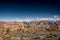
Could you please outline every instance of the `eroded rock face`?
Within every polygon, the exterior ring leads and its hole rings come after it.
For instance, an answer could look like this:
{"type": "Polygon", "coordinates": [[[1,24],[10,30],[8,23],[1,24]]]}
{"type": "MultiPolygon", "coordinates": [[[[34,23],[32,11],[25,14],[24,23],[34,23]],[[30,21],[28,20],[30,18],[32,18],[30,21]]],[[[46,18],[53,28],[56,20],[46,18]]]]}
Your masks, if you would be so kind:
{"type": "Polygon", "coordinates": [[[51,30],[54,29],[54,30],[60,28],[60,24],[54,23],[56,22],[51,22],[47,20],[43,20],[41,21],[37,21],[25,22],[0,22],[0,27],[9,28],[12,30],[16,30],[20,28],[23,29],[25,29],[25,27],[43,27],[43,28],[51,30]]]}

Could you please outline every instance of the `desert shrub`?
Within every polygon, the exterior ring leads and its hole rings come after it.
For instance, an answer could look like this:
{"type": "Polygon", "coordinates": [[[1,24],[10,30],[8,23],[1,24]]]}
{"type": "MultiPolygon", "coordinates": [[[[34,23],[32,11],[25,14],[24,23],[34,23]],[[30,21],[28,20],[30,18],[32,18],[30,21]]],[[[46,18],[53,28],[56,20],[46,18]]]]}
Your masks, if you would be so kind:
{"type": "Polygon", "coordinates": [[[10,40],[11,36],[8,34],[7,34],[3,36],[3,40],[10,40]]]}

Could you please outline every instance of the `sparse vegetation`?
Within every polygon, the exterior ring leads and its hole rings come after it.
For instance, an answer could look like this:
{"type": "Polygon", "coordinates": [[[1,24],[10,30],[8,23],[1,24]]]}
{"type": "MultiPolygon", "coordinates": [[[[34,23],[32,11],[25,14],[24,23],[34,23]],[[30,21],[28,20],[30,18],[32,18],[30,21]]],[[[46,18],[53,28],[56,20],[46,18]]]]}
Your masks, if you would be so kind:
{"type": "MultiPolygon", "coordinates": [[[[40,26],[40,22],[38,27],[38,23],[36,23],[37,24],[37,26],[33,25],[33,26],[30,26],[31,24],[29,24],[28,25],[26,23],[23,25],[23,22],[22,25],[19,24],[17,25],[17,24],[14,24],[12,26],[10,25],[10,28],[2,28],[0,29],[0,38],[1,40],[60,40],[60,32],[58,31],[58,26],[55,24],[50,23],[50,24],[45,23],[45,24],[42,22],[43,24],[40,26]],[[35,26],[34,28],[33,26],[35,26]],[[11,31],[12,29],[13,31],[11,31]],[[23,26],[22,25],[23,25],[23,26]]],[[[5,25],[3,27],[6,27],[5,25]]],[[[7,24],[8,25],[8,24],[7,24]]],[[[9,27],[9,26],[8,26],[9,27]]]]}

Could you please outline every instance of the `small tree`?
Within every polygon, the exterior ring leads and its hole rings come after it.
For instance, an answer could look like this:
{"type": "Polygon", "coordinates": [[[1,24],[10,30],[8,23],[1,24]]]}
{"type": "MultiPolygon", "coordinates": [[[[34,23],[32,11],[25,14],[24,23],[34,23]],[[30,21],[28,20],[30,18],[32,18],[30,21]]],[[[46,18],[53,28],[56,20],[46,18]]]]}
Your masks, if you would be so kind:
{"type": "Polygon", "coordinates": [[[9,34],[10,30],[9,28],[7,29],[6,30],[6,34],[9,34]]]}

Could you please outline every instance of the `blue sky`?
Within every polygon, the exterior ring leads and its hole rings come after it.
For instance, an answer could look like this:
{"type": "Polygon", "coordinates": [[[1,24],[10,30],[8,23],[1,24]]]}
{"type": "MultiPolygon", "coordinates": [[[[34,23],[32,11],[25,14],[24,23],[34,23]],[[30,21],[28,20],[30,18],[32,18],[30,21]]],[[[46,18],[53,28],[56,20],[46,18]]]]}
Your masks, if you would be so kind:
{"type": "Polygon", "coordinates": [[[52,1],[54,2],[50,1],[45,2],[47,1],[37,1],[39,0],[31,1],[33,0],[26,1],[28,0],[24,1],[25,0],[21,1],[18,0],[17,2],[17,0],[13,1],[15,0],[10,0],[8,1],[0,1],[0,20],[10,19],[8,18],[13,19],[18,18],[23,19],[28,17],[32,18],[41,17],[49,17],[55,15],[60,15],[60,4],[59,6],[60,3],[57,1],[52,1]]]}

